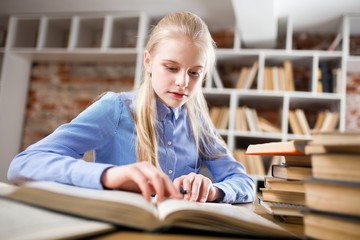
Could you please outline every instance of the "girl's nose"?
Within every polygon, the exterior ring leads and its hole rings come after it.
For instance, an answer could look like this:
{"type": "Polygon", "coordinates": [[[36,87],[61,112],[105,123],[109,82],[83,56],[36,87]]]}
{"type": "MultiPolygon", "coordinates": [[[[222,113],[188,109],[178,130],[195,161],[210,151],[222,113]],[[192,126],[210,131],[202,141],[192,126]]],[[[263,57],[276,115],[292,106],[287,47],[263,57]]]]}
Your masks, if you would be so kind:
{"type": "Polygon", "coordinates": [[[188,85],[189,81],[189,77],[186,73],[184,74],[180,73],[182,74],[180,74],[177,76],[175,84],[179,87],[182,88],[186,88],[188,85]]]}

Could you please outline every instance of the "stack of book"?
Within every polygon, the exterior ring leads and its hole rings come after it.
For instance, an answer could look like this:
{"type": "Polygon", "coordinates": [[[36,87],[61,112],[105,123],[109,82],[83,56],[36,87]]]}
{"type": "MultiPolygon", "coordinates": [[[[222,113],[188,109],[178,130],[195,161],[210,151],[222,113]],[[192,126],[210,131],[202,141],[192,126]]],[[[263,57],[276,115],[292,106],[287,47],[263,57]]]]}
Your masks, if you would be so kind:
{"type": "Polygon", "coordinates": [[[311,160],[309,156],[305,155],[305,147],[310,140],[294,140],[286,142],[274,142],[259,144],[249,145],[245,154],[251,155],[274,156],[282,156],[282,160],[280,164],[272,164],[270,167],[270,176],[265,177],[264,182],[264,188],[260,188],[261,192],[258,197],[259,203],[266,211],[275,217],[289,223],[303,223],[303,214],[301,210],[305,205],[305,193],[304,180],[305,180],[312,176],[311,160]]]}
{"type": "Polygon", "coordinates": [[[311,155],[313,178],[305,182],[306,206],[306,210],[304,213],[304,221],[305,235],[310,238],[319,239],[360,239],[360,140],[360,132],[328,132],[313,135],[313,139],[305,149],[305,153],[311,155]]]}

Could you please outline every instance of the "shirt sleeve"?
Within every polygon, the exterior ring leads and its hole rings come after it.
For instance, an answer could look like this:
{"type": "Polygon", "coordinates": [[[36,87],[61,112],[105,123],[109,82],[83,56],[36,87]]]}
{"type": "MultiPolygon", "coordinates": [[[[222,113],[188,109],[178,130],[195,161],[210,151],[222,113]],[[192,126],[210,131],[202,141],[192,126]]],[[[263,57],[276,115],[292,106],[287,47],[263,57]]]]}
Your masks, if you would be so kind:
{"type": "Polygon", "coordinates": [[[24,151],[18,154],[11,163],[8,172],[8,179],[12,182],[16,183],[33,180],[42,181],[52,181],[89,188],[102,189],[102,185],[100,181],[103,171],[114,165],[108,164],[85,162],[82,158],[86,152],[100,147],[112,138],[116,132],[123,112],[124,106],[116,93],[108,93],[87,108],[69,123],[60,126],[51,134],[34,144],[30,146],[24,151]]]}
{"type": "Polygon", "coordinates": [[[238,162],[229,154],[224,156],[216,159],[210,160],[205,160],[204,162],[216,181],[215,186],[224,192],[224,197],[220,202],[231,203],[238,203],[253,202],[255,198],[255,190],[256,185],[252,177],[246,173],[245,169],[242,164],[238,162]]]}

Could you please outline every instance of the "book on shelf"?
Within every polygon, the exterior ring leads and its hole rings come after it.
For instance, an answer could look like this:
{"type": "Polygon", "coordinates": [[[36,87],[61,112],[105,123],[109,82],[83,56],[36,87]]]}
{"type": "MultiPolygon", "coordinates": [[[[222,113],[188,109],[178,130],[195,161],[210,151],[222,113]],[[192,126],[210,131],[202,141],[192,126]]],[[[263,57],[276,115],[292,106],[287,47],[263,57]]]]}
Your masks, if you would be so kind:
{"type": "Polygon", "coordinates": [[[303,192],[286,191],[267,189],[269,188],[260,188],[262,198],[264,201],[282,203],[287,203],[294,204],[305,205],[305,193],[303,192]]]}
{"type": "Polygon", "coordinates": [[[51,211],[1,197],[2,195],[14,190],[14,186],[0,182],[0,239],[68,239],[89,238],[101,234],[113,231],[117,228],[114,225],[98,221],[86,219],[51,211]]]}
{"type": "Polygon", "coordinates": [[[210,117],[212,120],[215,127],[218,128],[222,119],[223,107],[219,106],[214,106],[210,108],[210,117]]]}
{"type": "Polygon", "coordinates": [[[236,112],[235,129],[235,130],[244,131],[248,131],[249,129],[245,113],[245,111],[244,107],[237,107],[236,112]]]}
{"type": "Polygon", "coordinates": [[[318,93],[322,93],[323,91],[323,85],[321,79],[322,77],[321,70],[319,67],[317,70],[317,91],[318,93]]]}
{"type": "Polygon", "coordinates": [[[329,132],[334,131],[338,128],[337,127],[339,120],[340,117],[338,112],[332,112],[328,110],[324,110],[326,111],[320,111],[317,116],[313,129],[311,129],[312,134],[313,133],[322,132],[329,132]]]}
{"type": "Polygon", "coordinates": [[[258,61],[255,61],[251,67],[250,66],[249,73],[247,75],[245,83],[243,87],[245,89],[251,89],[252,86],[255,80],[257,74],[258,68],[258,61]]]}
{"type": "Polygon", "coordinates": [[[264,176],[265,174],[265,168],[264,163],[261,157],[262,156],[247,156],[244,154],[245,150],[241,149],[236,149],[234,152],[234,156],[236,160],[242,163],[248,173],[254,175],[260,176],[264,176]]]}
{"type": "Polygon", "coordinates": [[[227,129],[229,120],[229,107],[224,106],[222,107],[221,107],[219,119],[216,127],[219,129],[227,129]]]}
{"type": "Polygon", "coordinates": [[[301,126],[298,118],[296,114],[295,115],[295,110],[289,110],[289,116],[288,114],[289,124],[291,129],[294,134],[296,134],[300,135],[304,134],[304,133],[301,126]]]}
{"type": "Polygon", "coordinates": [[[304,215],[304,234],[307,238],[314,239],[360,239],[360,218],[358,215],[357,217],[340,214],[336,214],[331,212],[318,211],[311,209],[303,209],[304,215]]]}
{"type": "Polygon", "coordinates": [[[309,124],[306,117],[304,110],[297,108],[299,109],[295,109],[295,114],[298,120],[302,133],[306,135],[311,135],[309,124]]]}
{"type": "Polygon", "coordinates": [[[305,146],[308,144],[309,140],[305,139],[298,139],[294,140],[281,142],[271,142],[259,144],[250,144],[247,148],[245,154],[250,155],[270,155],[274,156],[275,155],[301,155],[305,154],[305,146]]]}
{"type": "Polygon", "coordinates": [[[285,74],[286,84],[286,90],[289,91],[295,91],[295,86],[293,73],[293,69],[292,62],[288,60],[285,60],[283,63],[284,70],[285,74]]]}
{"type": "Polygon", "coordinates": [[[272,176],[278,178],[289,180],[304,180],[310,177],[312,177],[312,167],[292,166],[288,166],[280,164],[281,165],[273,165],[271,166],[272,170],[272,176]]]}
{"type": "Polygon", "coordinates": [[[336,130],[339,120],[340,117],[338,112],[336,112],[326,111],[325,114],[324,119],[320,128],[320,132],[328,132],[336,130]]]}
{"type": "Polygon", "coordinates": [[[327,110],[323,111],[320,111],[317,115],[314,126],[312,129],[312,132],[318,132],[320,131],[324,121],[327,110]]]}
{"type": "Polygon", "coordinates": [[[263,160],[261,156],[245,156],[247,162],[250,167],[249,170],[251,171],[248,173],[255,175],[261,176],[265,176],[265,168],[263,160]]]}
{"type": "Polygon", "coordinates": [[[210,117],[212,120],[215,127],[219,129],[225,129],[228,127],[229,113],[229,108],[225,106],[215,106],[210,108],[210,117]]]}
{"type": "Polygon", "coordinates": [[[250,132],[255,133],[259,131],[259,126],[258,122],[259,122],[257,113],[255,109],[244,106],[243,108],[244,108],[246,118],[247,122],[250,132]]]}
{"type": "Polygon", "coordinates": [[[280,88],[280,84],[279,71],[279,67],[275,66],[274,66],[270,68],[272,83],[273,88],[271,88],[275,91],[284,90],[280,88]]]}
{"type": "Polygon", "coordinates": [[[126,227],[147,231],[162,231],[167,230],[173,227],[230,234],[258,236],[291,237],[291,234],[276,224],[266,219],[255,213],[250,209],[244,206],[235,206],[230,204],[212,203],[198,203],[185,200],[172,199],[168,199],[162,202],[149,202],[140,194],[115,190],[100,190],[88,189],[52,182],[27,182],[2,195],[6,198],[49,209],[74,215],[107,222],[126,227]]]}
{"type": "Polygon", "coordinates": [[[326,62],[321,62],[320,61],[319,66],[321,73],[321,77],[322,89],[324,93],[332,93],[333,91],[333,79],[331,71],[328,66],[326,62]]]}
{"type": "Polygon", "coordinates": [[[341,93],[342,85],[342,80],[341,82],[342,76],[342,69],[339,67],[337,67],[332,69],[333,81],[333,92],[336,93],[341,93]]]}
{"type": "Polygon", "coordinates": [[[249,68],[247,67],[243,67],[240,72],[240,73],[236,86],[236,88],[240,89],[244,88],[248,74],[249,74],[249,68]]]}
{"type": "Polygon", "coordinates": [[[305,192],[304,181],[289,181],[285,179],[278,178],[269,176],[266,176],[264,180],[264,186],[266,189],[273,190],[283,191],[294,192],[298,192],[303,193],[305,192]]]}
{"type": "Polygon", "coordinates": [[[286,79],[284,67],[278,67],[278,71],[279,85],[279,90],[284,91],[288,90],[286,88],[286,79]]]}
{"type": "Polygon", "coordinates": [[[306,206],[312,209],[337,213],[344,214],[355,215],[360,217],[360,182],[353,182],[343,181],[328,179],[317,179],[313,178],[306,181],[305,184],[306,206]]]}
{"type": "Polygon", "coordinates": [[[271,67],[266,67],[264,68],[263,89],[266,90],[274,90],[273,87],[273,80],[272,71],[271,67]]]}
{"type": "Polygon", "coordinates": [[[245,150],[241,149],[235,149],[233,152],[234,158],[243,165],[246,170],[247,173],[251,174],[250,171],[250,167],[251,167],[248,163],[247,159],[244,153],[245,153],[245,150]]]}
{"type": "Polygon", "coordinates": [[[275,124],[271,122],[265,118],[261,116],[259,116],[258,119],[259,127],[260,131],[265,132],[281,133],[281,129],[275,124]]]}

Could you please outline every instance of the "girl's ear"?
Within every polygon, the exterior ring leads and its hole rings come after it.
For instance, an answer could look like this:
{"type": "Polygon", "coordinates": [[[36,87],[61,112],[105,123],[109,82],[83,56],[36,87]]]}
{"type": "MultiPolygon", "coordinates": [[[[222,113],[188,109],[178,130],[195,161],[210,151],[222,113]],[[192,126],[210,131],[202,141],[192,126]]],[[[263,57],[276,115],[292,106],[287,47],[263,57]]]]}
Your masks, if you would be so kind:
{"type": "Polygon", "coordinates": [[[147,73],[151,73],[151,56],[148,50],[145,50],[144,53],[144,66],[146,70],[147,73]]]}

